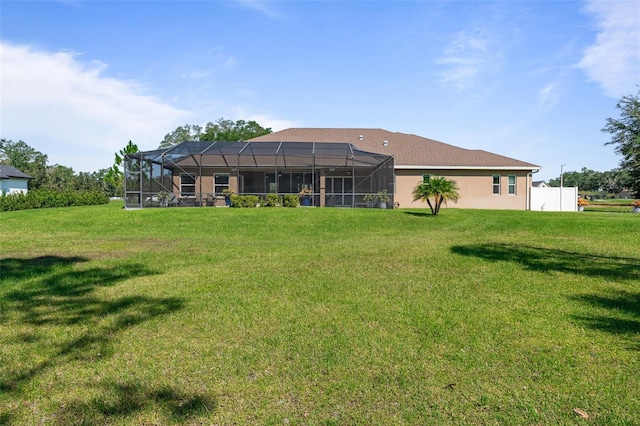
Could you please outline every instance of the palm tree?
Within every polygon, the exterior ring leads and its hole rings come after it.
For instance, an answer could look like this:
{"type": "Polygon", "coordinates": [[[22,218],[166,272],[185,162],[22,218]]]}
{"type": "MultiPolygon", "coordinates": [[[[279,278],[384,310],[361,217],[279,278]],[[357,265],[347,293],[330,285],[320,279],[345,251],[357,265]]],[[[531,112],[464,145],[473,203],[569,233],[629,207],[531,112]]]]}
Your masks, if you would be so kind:
{"type": "Polygon", "coordinates": [[[431,209],[433,215],[437,215],[443,202],[450,200],[456,202],[459,198],[458,187],[455,181],[442,177],[431,177],[430,179],[417,185],[413,192],[414,201],[426,201],[431,209]]]}

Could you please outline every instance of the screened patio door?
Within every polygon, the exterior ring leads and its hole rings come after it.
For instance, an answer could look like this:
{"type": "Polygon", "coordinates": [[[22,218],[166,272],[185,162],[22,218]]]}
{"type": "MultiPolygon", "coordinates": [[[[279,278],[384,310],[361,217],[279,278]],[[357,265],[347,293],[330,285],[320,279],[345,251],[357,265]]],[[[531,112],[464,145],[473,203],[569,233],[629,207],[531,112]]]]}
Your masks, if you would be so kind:
{"type": "Polygon", "coordinates": [[[353,177],[349,176],[344,177],[326,177],[326,188],[327,206],[347,207],[351,207],[353,203],[353,177]]]}

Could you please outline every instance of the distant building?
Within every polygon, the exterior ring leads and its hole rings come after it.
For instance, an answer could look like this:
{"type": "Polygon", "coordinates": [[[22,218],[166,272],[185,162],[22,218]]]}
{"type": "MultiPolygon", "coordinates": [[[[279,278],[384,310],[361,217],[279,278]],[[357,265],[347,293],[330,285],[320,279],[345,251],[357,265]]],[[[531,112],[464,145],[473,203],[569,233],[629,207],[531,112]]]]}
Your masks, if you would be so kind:
{"type": "Polygon", "coordinates": [[[546,188],[551,187],[544,181],[534,181],[533,183],[532,181],[532,186],[536,188],[546,188]]]}
{"type": "Polygon", "coordinates": [[[28,193],[28,181],[33,178],[12,166],[6,165],[0,165],[0,195],[19,193],[28,193]]]}

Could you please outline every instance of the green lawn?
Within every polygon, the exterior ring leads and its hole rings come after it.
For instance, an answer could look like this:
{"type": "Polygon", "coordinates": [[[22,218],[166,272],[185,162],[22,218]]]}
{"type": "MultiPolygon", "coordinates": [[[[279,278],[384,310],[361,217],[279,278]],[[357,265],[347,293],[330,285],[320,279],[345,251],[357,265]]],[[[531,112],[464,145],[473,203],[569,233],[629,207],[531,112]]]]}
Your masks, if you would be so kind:
{"type": "Polygon", "coordinates": [[[632,212],[633,204],[635,200],[627,199],[602,199],[600,200],[589,201],[589,205],[585,206],[585,211],[617,212],[628,213],[632,212]]]}
{"type": "Polygon", "coordinates": [[[102,206],[0,213],[0,424],[385,424],[555,425],[570,424],[631,425],[640,422],[640,215],[601,212],[569,213],[493,211],[448,209],[435,217],[422,210],[275,208],[243,209],[181,208],[126,211],[114,203],[102,206]],[[584,420],[573,409],[589,414],[584,420]]]}

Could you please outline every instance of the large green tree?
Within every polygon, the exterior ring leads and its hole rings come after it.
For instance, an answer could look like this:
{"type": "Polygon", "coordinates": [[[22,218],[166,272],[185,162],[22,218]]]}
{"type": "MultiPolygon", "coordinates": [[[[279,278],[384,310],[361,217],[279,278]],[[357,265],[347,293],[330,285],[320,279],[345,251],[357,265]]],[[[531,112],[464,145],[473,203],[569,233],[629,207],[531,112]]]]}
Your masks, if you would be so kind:
{"type": "Polygon", "coordinates": [[[200,139],[201,141],[243,141],[267,134],[272,132],[271,128],[264,128],[255,121],[251,121],[239,120],[235,122],[221,118],[214,123],[208,122],[200,139]]]}
{"type": "Polygon", "coordinates": [[[41,188],[56,191],[73,190],[77,189],[76,182],[77,184],[77,178],[72,168],[56,164],[52,166],[47,167],[47,181],[41,188]]]}
{"type": "Polygon", "coordinates": [[[610,171],[604,172],[602,173],[603,177],[603,188],[607,193],[616,194],[620,193],[626,188],[630,188],[632,185],[632,179],[627,170],[617,168],[610,171]]]}
{"type": "Polygon", "coordinates": [[[47,178],[47,166],[48,156],[36,150],[21,140],[15,142],[11,140],[0,139],[0,163],[12,166],[31,176],[32,178],[29,183],[29,189],[38,189],[45,185],[47,178]]]}
{"type": "Polygon", "coordinates": [[[623,157],[620,163],[620,168],[626,171],[631,178],[631,187],[636,197],[640,197],[640,86],[636,95],[631,95],[623,96],[616,106],[620,113],[619,119],[608,118],[606,126],[601,131],[611,134],[611,140],[605,145],[615,145],[615,152],[623,157]]]}
{"type": "Polygon", "coordinates": [[[168,148],[175,145],[188,141],[196,141],[200,140],[202,130],[202,126],[185,124],[184,126],[179,126],[172,132],[168,133],[160,144],[158,148],[168,148]]]}
{"type": "Polygon", "coordinates": [[[450,200],[456,202],[459,198],[459,190],[456,182],[447,178],[434,176],[417,185],[413,192],[413,201],[426,201],[430,208],[433,215],[437,215],[438,214],[443,203],[450,200]]]}
{"type": "Polygon", "coordinates": [[[243,141],[267,134],[271,133],[272,129],[263,127],[255,121],[250,121],[240,120],[234,121],[221,118],[213,122],[208,122],[204,128],[200,126],[187,124],[178,127],[173,131],[167,134],[159,146],[159,148],[167,148],[186,141],[243,141]]]}

